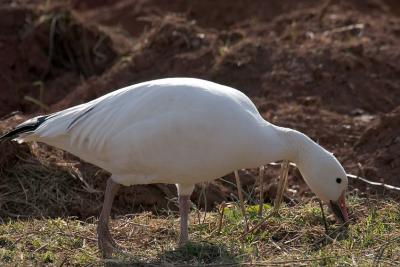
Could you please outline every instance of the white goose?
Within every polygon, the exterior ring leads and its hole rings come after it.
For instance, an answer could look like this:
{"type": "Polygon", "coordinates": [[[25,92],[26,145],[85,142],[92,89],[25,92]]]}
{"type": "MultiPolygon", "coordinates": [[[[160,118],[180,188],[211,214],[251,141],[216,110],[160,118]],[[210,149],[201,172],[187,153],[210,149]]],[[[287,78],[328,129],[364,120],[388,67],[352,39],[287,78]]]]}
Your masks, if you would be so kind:
{"type": "Polygon", "coordinates": [[[108,221],[114,196],[121,184],[127,186],[138,184],[165,183],[176,184],[178,190],[181,221],[180,243],[188,242],[188,230],[187,225],[190,196],[196,183],[213,180],[238,169],[255,167],[280,160],[289,160],[296,163],[305,180],[313,192],[330,206],[337,218],[343,221],[348,221],[344,195],[348,182],[344,169],[333,155],[302,133],[291,129],[276,126],[263,119],[250,99],[238,90],[208,81],[190,78],[168,78],[141,83],[126,87],[89,102],[49,115],[36,117],[21,124],[12,131],[2,136],[0,140],[13,139],[23,142],[35,141],[45,143],[65,150],[112,173],[107,183],[105,198],[97,229],[100,248],[104,256],[109,256],[116,247],[108,228],[108,221]]]}

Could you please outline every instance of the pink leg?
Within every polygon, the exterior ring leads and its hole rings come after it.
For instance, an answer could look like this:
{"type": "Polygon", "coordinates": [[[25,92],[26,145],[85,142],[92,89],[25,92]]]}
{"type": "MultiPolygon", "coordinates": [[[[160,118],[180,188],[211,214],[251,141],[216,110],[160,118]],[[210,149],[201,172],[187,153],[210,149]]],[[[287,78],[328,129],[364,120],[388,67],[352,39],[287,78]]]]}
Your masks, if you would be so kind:
{"type": "Polygon", "coordinates": [[[179,197],[179,201],[180,221],[180,234],[179,245],[185,245],[188,241],[189,240],[188,235],[188,219],[190,200],[190,196],[188,195],[180,195],[179,197]]]}
{"type": "Polygon", "coordinates": [[[98,240],[98,244],[99,248],[102,253],[103,257],[110,257],[113,251],[117,246],[110,233],[108,225],[109,225],[109,218],[114,197],[120,187],[120,185],[116,183],[110,178],[107,181],[106,191],[102,210],[99,219],[97,228],[98,240]]]}

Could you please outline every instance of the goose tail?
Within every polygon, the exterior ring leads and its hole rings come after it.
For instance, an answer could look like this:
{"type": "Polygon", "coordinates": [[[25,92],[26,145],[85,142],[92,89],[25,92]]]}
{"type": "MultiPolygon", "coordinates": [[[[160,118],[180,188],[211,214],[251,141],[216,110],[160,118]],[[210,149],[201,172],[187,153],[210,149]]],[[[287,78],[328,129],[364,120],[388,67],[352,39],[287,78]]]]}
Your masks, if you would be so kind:
{"type": "Polygon", "coordinates": [[[43,116],[39,116],[26,121],[19,125],[17,127],[1,136],[0,137],[0,142],[2,142],[12,140],[17,140],[18,142],[22,142],[26,140],[24,139],[33,133],[34,133],[37,128],[47,120],[45,119],[49,116],[47,115],[43,116]]]}

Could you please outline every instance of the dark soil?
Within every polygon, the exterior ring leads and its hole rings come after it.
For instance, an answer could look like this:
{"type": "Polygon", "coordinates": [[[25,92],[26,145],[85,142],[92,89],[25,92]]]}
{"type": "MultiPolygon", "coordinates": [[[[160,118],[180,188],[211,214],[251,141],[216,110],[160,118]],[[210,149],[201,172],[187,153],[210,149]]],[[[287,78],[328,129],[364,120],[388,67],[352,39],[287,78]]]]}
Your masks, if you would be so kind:
{"type": "Polygon", "coordinates": [[[391,184],[396,186],[400,186],[399,170],[400,166],[400,107],[391,112],[383,115],[372,124],[364,133],[355,147],[356,152],[359,156],[360,170],[363,176],[380,181],[381,182],[391,184]]]}
{"type": "MultiPolygon", "coordinates": [[[[266,119],[274,123],[301,130],[336,154],[349,173],[358,174],[369,179],[399,186],[400,116],[400,4],[393,0],[344,1],[193,1],[129,0],[117,1],[60,1],[54,6],[25,0],[3,1],[0,7],[0,80],[1,84],[0,117],[16,110],[22,110],[19,120],[12,117],[0,123],[0,129],[5,131],[24,119],[39,113],[54,111],[87,101],[124,86],[151,79],[178,76],[187,76],[207,79],[235,87],[250,96],[266,119]]],[[[77,179],[64,199],[65,208],[53,213],[42,211],[43,215],[55,216],[62,214],[86,217],[97,214],[101,204],[102,194],[108,174],[65,153],[61,153],[42,145],[34,153],[25,146],[20,149],[16,144],[0,144],[1,183],[6,184],[0,191],[0,196],[15,192],[22,204],[29,194],[19,182],[8,178],[25,162],[17,156],[21,153],[37,160],[39,150],[43,173],[60,169],[60,162],[74,162],[85,180],[97,192],[83,189],[84,183],[77,179]],[[58,154],[52,162],[52,154],[58,154]]],[[[115,208],[120,214],[140,209],[159,211],[175,207],[175,186],[151,185],[124,188],[116,199],[115,208]]],[[[207,208],[236,198],[235,187],[218,179],[206,187],[207,208]]],[[[288,197],[295,199],[311,196],[299,173],[294,170],[290,176],[288,197]]],[[[11,214],[40,215],[36,211],[16,205],[17,201],[0,198],[0,205],[5,217],[11,214]]],[[[255,192],[256,170],[242,171],[244,188],[249,192],[255,192]]],[[[270,167],[266,174],[267,201],[272,199],[277,169],[270,167]]],[[[364,192],[376,192],[375,188],[351,179],[350,186],[364,192]]],[[[192,197],[193,202],[205,207],[200,185],[192,197]]],[[[60,173],[67,175],[72,170],[67,168],[60,173]]],[[[234,183],[234,177],[230,174],[226,179],[234,183]]],[[[48,204],[45,199],[35,199],[48,204]]]]}
{"type": "Polygon", "coordinates": [[[60,100],[84,80],[94,75],[98,75],[111,66],[117,55],[112,46],[111,39],[95,26],[83,25],[72,12],[64,8],[56,8],[49,10],[36,9],[28,7],[13,7],[4,4],[0,8],[0,56],[1,60],[0,73],[1,92],[0,99],[0,117],[14,110],[20,110],[26,113],[33,112],[39,109],[48,110],[48,106],[60,100]]]}

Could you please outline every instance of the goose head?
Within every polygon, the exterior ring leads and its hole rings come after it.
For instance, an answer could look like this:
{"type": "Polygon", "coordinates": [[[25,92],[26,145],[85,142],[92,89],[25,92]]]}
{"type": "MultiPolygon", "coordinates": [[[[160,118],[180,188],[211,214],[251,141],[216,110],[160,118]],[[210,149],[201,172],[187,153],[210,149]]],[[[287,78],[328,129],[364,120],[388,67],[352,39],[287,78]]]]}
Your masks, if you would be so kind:
{"type": "Polygon", "coordinates": [[[335,156],[303,134],[296,132],[296,149],[297,147],[296,163],[304,179],[309,187],[316,195],[318,197],[328,205],[338,221],[343,223],[348,221],[349,218],[345,202],[345,195],[348,184],[348,179],[345,170],[335,156]]]}
{"type": "Polygon", "coordinates": [[[303,164],[300,165],[299,169],[306,182],[312,191],[323,201],[328,204],[338,221],[343,223],[347,222],[349,218],[345,202],[345,194],[348,183],[348,179],[343,168],[337,159],[331,154],[321,155],[315,158],[311,157],[304,160],[303,164]]]}

